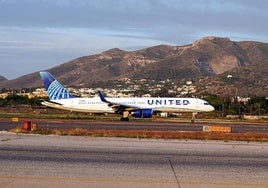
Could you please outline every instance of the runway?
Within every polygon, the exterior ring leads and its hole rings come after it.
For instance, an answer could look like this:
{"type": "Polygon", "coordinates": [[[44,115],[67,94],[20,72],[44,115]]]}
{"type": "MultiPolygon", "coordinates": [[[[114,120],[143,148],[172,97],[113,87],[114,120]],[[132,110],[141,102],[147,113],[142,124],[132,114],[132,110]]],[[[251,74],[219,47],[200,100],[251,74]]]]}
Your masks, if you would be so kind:
{"type": "MultiPolygon", "coordinates": [[[[164,121],[160,122],[154,121],[146,121],[148,122],[140,121],[132,121],[128,122],[114,121],[103,121],[71,120],[61,120],[39,119],[30,119],[33,123],[37,123],[40,129],[60,129],[81,128],[91,130],[146,130],[169,131],[202,131],[204,125],[211,125],[228,126],[232,126],[232,132],[237,133],[251,132],[268,133],[268,126],[264,124],[258,124],[242,122],[219,122],[216,120],[213,122],[198,122],[193,123],[187,122],[172,122],[164,121]]],[[[13,122],[9,119],[0,119],[0,130],[9,130],[23,124],[23,119],[19,123],[13,122]]]]}
{"type": "Polygon", "coordinates": [[[226,187],[261,188],[268,187],[268,143],[227,142],[219,141],[195,141],[161,140],[114,138],[106,138],[59,136],[25,135],[19,135],[3,132],[0,135],[0,163],[1,167],[0,176],[0,188],[49,187],[55,187],[59,188],[64,187],[126,187],[130,188],[134,187],[175,188],[189,188],[200,187],[205,188],[226,187]]]}

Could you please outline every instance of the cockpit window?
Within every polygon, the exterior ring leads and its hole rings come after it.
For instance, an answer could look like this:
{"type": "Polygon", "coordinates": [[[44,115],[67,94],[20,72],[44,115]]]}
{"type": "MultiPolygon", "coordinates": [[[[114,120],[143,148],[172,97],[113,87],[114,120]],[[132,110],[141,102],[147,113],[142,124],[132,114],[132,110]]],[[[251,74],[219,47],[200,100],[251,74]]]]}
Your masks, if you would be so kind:
{"type": "Polygon", "coordinates": [[[207,102],[205,102],[204,105],[209,105],[209,103],[207,102]]]}

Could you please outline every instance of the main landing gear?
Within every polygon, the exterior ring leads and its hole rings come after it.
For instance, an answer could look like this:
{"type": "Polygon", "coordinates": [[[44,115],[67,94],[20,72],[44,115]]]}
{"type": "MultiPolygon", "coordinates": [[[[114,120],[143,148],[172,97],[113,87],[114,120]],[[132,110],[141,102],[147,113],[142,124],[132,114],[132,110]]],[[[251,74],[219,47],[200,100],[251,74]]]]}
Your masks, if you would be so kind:
{"type": "Polygon", "coordinates": [[[129,116],[128,118],[129,112],[128,111],[124,111],[123,114],[123,118],[122,116],[120,120],[123,121],[129,121],[129,116]]]}

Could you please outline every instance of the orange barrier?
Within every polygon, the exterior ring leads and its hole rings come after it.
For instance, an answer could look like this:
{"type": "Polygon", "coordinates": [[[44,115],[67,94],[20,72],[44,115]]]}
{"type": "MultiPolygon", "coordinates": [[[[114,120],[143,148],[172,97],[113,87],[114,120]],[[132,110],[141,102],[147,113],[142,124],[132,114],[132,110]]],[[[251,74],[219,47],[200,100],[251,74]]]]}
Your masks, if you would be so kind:
{"type": "Polygon", "coordinates": [[[38,130],[38,125],[34,123],[30,122],[32,121],[24,120],[22,127],[25,131],[31,131],[38,130]]]}
{"type": "Polygon", "coordinates": [[[31,131],[33,131],[38,129],[38,125],[36,124],[31,124],[31,131]]]}
{"type": "Polygon", "coordinates": [[[232,127],[226,126],[203,126],[203,131],[206,132],[216,132],[231,133],[232,131],[232,127]]]}
{"type": "Polygon", "coordinates": [[[223,132],[228,133],[232,132],[232,128],[227,126],[211,126],[211,132],[223,132]]]}

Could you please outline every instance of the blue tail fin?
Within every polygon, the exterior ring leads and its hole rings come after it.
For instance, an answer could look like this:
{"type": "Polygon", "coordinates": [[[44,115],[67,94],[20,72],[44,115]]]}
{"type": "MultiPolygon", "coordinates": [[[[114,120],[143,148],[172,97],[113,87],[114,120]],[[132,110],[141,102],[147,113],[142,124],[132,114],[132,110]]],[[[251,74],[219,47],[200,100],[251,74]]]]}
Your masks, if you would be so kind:
{"type": "Polygon", "coordinates": [[[68,90],[63,87],[49,72],[40,72],[40,75],[42,79],[44,85],[48,94],[50,100],[66,99],[70,98],[74,98],[75,97],[71,95],[68,90]]]}

